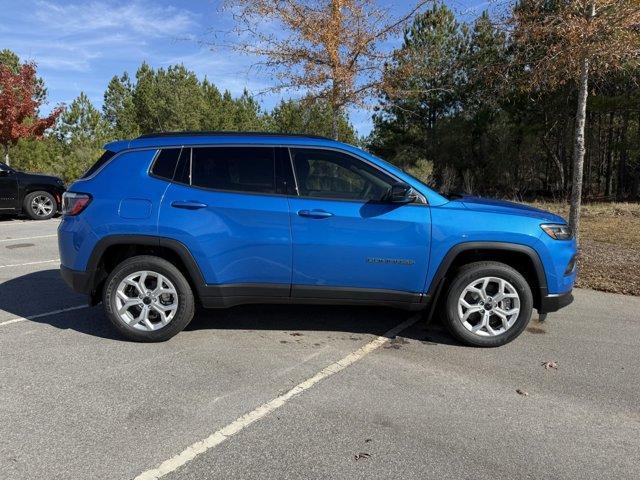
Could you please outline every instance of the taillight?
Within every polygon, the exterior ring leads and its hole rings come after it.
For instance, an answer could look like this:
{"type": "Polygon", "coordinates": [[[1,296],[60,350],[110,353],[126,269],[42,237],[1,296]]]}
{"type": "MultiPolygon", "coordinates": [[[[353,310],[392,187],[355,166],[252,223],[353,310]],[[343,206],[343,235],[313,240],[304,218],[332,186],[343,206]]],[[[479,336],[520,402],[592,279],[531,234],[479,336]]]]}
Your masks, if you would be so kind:
{"type": "Polygon", "coordinates": [[[66,192],[63,193],[62,202],[63,205],[62,210],[62,215],[74,216],[80,213],[88,206],[92,199],[91,195],[83,193],[66,192]]]}

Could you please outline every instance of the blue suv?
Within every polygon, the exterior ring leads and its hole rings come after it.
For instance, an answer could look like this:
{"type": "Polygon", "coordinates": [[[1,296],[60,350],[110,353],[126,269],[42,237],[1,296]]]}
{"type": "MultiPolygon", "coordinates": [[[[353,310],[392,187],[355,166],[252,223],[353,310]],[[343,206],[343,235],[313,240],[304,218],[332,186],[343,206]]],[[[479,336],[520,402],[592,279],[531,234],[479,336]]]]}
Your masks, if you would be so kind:
{"type": "Polygon", "coordinates": [[[534,308],[543,315],[569,304],[576,275],[576,241],[565,221],[554,214],[514,203],[469,197],[450,198],[439,194],[400,169],[360,149],[321,137],[246,133],[197,133],[147,134],[133,140],[108,143],[100,160],[80,179],[70,186],[63,200],[63,218],[58,231],[62,276],[73,289],[89,295],[91,305],[102,301],[107,317],[124,336],[135,341],[164,341],[175,335],[191,321],[195,307],[220,308],[253,303],[278,303],[387,306],[423,311],[430,317],[437,305],[450,332],[464,343],[477,346],[498,346],[513,340],[526,328],[534,308]]]}

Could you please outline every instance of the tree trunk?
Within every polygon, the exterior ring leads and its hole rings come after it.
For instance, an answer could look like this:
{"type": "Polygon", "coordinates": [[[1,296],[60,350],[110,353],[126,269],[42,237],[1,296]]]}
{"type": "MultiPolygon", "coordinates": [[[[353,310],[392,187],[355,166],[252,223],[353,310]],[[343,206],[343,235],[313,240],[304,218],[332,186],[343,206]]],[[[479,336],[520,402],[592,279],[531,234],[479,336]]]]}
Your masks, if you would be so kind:
{"type": "Polygon", "coordinates": [[[337,141],[338,140],[339,132],[339,119],[340,113],[339,108],[335,107],[333,108],[332,109],[332,138],[337,141]]]}
{"type": "MultiPolygon", "coordinates": [[[[586,183],[584,191],[587,198],[591,197],[592,191],[592,158],[594,138],[592,128],[590,128],[590,134],[586,141],[587,146],[586,149],[586,183]]],[[[587,116],[587,121],[592,127],[594,123],[592,114],[588,113],[587,116]]]]}
{"type": "Polygon", "coordinates": [[[9,149],[8,145],[4,145],[6,146],[3,146],[4,153],[3,158],[4,158],[4,162],[7,166],[11,166],[10,165],[9,149]]]}
{"type": "Polygon", "coordinates": [[[610,199],[612,191],[613,158],[613,152],[614,148],[613,143],[613,133],[614,129],[613,124],[613,114],[611,111],[609,114],[609,120],[607,134],[607,150],[606,157],[605,180],[605,198],[610,199]]]}
{"type": "Polygon", "coordinates": [[[573,158],[573,179],[571,195],[570,208],[569,223],[575,233],[576,240],[579,236],[579,225],[581,202],[583,173],[585,150],[585,134],[586,112],[588,94],[589,74],[589,62],[588,58],[584,58],[582,62],[581,72],[579,85],[578,102],[576,115],[573,158]]]}
{"type": "Polygon", "coordinates": [[[627,140],[629,117],[629,113],[627,109],[623,115],[622,125],[621,127],[619,141],[621,148],[618,159],[618,175],[616,197],[618,201],[622,201],[626,195],[626,181],[627,177],[626,173],[628,161],[628,144],[627,140]]]}

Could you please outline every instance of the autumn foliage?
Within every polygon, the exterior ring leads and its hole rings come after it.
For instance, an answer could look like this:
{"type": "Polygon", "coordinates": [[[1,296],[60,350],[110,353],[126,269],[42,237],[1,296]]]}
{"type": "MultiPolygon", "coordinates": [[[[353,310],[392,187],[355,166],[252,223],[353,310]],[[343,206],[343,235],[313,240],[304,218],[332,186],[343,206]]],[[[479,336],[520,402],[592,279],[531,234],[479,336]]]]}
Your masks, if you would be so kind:
{"type": "Polygon", "coordinates": [[[395,35],[400,34],[406,24],[429,0],[419,0],[408,2],[406,12],[398,16],[393,14],[390,8],[383,8],[374,0],[226,0],[226,6],[233,11],[237,24],[235,31],[239,39],[234,45],[236,50],[263,59],[259,64],[273,71],[277,83],[269,90],[302,90],[310,99],[321,99],[331,106],[333,113],[333,137],[337,138],[338,119],[347,107],[354,106],[361,107],[366,106],[365,100],[379,88],[384,64],[389,58],[389,52],[382,48],[383,44],[395,35]]]}
{"type": "Polygon", "coordinates": [[[530,80],[537,88],[543,85],[555,86],[579,80],[585,59],[589,61],[589,70],[594,77],[638,62],[640,47],[640,0],[579,0],[567,1],[525,0],[516,4],[509,22],[513,28],[513,41],[519,47],[517,55],[522,64],[526,64],[530,80]]]}
{"type": "Polygon", "coordinates": [[[5,148],[5,155],[9,146],[15,144],[20,138],[41,138],[46,129],[52,127],[64,107],[57,107],[47,117],[38,118],[38,111],[42,100],[36,95],[36,69],[33,63],[21,64],[16,72],[6,65],[0,65],[0,144],[5,148]]]}

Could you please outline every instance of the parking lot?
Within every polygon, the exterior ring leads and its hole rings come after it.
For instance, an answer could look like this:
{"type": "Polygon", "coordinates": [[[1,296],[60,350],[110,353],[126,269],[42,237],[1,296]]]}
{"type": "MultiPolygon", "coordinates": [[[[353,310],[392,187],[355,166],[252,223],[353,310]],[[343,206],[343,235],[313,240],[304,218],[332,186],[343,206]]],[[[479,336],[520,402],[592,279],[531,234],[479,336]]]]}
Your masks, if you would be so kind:
{"type": "Polygon", "coordinates": [[[232,478],[476,478],[637,478],[640,474],[640,349],[640,298],[577,290],[574,304],[541,323],[534,321],[520,338],[505,347],[488,350],[461,347],[436,324],[426,328],[415,315],[391,309],[293,306],[247,306],[224,311],[200,311],[185,332],[162,344],[139,344],[122,341],[104,318],[100,307],[84,307],[84,298],[70,291],[59,276],[56,231],[58,219],[38,223],[0,217],[0,479],[73,478],[154,478],[161,474],[173,479],[232,478]]]}

